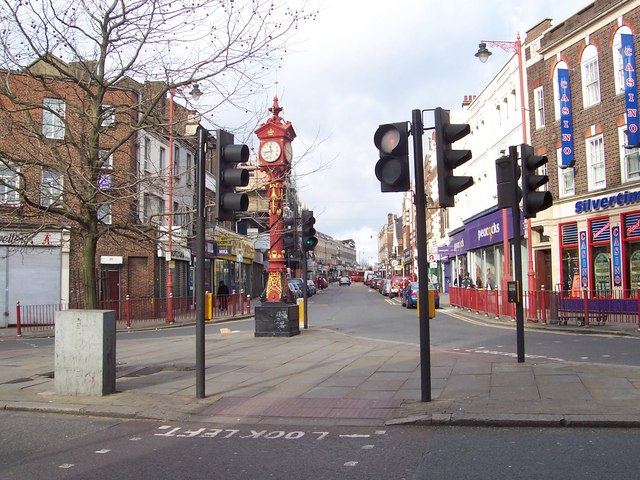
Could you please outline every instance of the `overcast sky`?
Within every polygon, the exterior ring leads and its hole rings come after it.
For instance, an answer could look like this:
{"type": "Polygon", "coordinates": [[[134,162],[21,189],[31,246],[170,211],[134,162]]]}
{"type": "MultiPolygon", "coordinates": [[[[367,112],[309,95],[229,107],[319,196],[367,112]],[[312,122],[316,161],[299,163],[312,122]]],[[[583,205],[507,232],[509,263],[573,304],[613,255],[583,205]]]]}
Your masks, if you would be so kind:
{"type": "MultiPolygon", "coordinates": [[[[337,239],[355,239],[358,259],[366,262],[377,260],[377,233],[386,222],[388,213],[401,214],[401,193],[382,193],[373,170],[379,155],[373,144],[373,134],[379,124],[411,120],[411,110],[440,107],[455,110],[460,108],[464,95],[479,93],[512,54],[496,49],[487,63],[483,64],[474,57],[480,40],[498,40],[515,41],[518,31],[523,39],[526,31],[545,18],[551,18],[554,26],[591,3],[585,0],[484,0],[395,0],[319,0],[320,12],[315,21],[302,23],[299,42],[278,71],[278,94],[285,119],[291,121],[298,136],[293,144],[295,153],[301,153],[317,140],[321,142],[316,149],[295,167],[301,200],[316,213],[316,229],[337,239]]],[[[266,94],[265,101],[269,104],[275,90],[266,94]]],[[[425,116],[425,127],[432,124],[432,117],[425,116]]]]}

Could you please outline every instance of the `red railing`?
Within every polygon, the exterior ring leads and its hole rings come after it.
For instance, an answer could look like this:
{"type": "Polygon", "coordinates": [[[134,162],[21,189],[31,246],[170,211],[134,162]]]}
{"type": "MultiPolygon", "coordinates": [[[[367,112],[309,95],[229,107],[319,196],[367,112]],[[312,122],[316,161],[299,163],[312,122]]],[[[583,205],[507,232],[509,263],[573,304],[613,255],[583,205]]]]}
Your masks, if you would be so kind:
{"type": "MultiPolygon", "coordinates": [[[[582,325],[599,324],[637,325],[640,329],[640,290],[628,290],[608,292],[591,292],[585,289],[580,292],[579,296],[572,296],[570,291],[555,291],[543,290],[523,292],[524,320],[531,322],[566,324],[572,322],[582,325]]],[[[503,316],[515,318],[515,304],[508,302],[506,296],[499,290],[472,289],[459,287],[450,287],[449,294],[450,305],[465,309],[469,311],[498,317],[503,316]]]]}
{"type": "MultiPolygon", "coordinates": [[[[118,328],[131,328],[136,325],[167,324],[168,320],[167,299],[150,297],[144,298],[132,298],[128,296],[122,301],[100,302],[99,309],[116,310],[118,328]]],[[[74,304],[22,305],[17,301],[16,308],[16,332],[19,337],[26,330],[35,331],[54,330],[56,312],[69,309],[82,308],[82,305],[74,304]]],[[[250,297],[242,292],[225,295],[212,295],[212,321],[243,315],[251,314],[251,301],[250,297]]],[[[173,299],[173,324],[195,322],[196,313],[195,299],[191,297],[178,297],[173,299]]]]}

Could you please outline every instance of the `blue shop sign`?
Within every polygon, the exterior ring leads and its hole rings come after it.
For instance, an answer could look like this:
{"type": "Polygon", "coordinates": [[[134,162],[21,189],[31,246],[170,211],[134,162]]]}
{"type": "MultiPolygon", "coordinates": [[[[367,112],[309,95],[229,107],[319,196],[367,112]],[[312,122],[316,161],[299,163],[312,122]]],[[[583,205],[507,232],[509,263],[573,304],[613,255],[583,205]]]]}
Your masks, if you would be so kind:
{"type": "Polygon", "coordinates": [[[640,203],[640,191],[625,192],[599,198],[590,198],[576,202],[574,205],[576,214],[585,213],[602,210],[619,206],[623,206],[636,203],[640,203]]]}
{"type": "MultiPolygon", "coordinates": [[[[502,209],[472,221],[465,225],[464,230],[450,237],[449,252],[450,255],[459,255],[468,251],[493,245],[502,243],[504,238],[504,227],[502,223],[502,209]]],[[[513,238],[513,220],[510,208],[507,215],[508,221],[508,238],[513,238]]],[[[523,232],[523,222],[520,226],[521,235],[523,232]]]]}

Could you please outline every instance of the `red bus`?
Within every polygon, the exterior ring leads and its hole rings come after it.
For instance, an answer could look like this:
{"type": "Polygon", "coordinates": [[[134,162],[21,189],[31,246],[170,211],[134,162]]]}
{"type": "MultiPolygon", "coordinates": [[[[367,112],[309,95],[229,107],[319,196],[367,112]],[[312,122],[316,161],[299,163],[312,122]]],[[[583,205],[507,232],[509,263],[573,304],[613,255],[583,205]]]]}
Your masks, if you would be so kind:
{"type": "Polygon", "coordinates": [[[364,270],[350,270],[349,269],[348,274],[349,279],[353,282],[363,282],[364,280],[364,270]]]}

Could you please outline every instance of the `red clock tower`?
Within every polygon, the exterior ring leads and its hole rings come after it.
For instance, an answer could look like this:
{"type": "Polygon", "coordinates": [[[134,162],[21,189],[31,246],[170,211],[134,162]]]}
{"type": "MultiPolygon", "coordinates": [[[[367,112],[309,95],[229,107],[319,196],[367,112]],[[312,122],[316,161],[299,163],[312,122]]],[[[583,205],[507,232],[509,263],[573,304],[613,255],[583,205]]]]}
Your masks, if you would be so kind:
{"type": "Polygon", "coordinates": [[[280,115],[283,109],[279,107],[277,95],[273,101],[273,105],[269,110],[272,116],[258,127],[255,132],[259,139],[259,149],[260,169],[266,173],[268,179],[267,194],[269,205],[270,248],[268,252],[269,265],[267,269],[266,303],[256,309],[256,336],[290,336],[299,333],[297,305],[286,304],[288,286],[287,288],[285,253],[282,237],[283,227],[283,213],[285,202],[286,180],[290,173],[293,153],[291,143],[295,139],[296,134],[290,121],[285,121],[280,115]]]}

